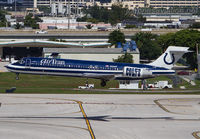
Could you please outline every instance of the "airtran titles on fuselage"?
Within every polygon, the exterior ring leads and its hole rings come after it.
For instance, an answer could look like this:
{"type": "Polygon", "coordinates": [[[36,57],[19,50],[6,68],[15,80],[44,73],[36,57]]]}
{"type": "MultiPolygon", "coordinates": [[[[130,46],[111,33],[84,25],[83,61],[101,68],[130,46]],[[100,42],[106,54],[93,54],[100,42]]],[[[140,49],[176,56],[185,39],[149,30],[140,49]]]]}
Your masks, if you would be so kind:
{"type": "Polygon", "coordinates": [[[40,61],[40,65],[59,65],[57,66],[65,65],[65,61],[63,61],[55,59],[43,59],[40,61]]]}

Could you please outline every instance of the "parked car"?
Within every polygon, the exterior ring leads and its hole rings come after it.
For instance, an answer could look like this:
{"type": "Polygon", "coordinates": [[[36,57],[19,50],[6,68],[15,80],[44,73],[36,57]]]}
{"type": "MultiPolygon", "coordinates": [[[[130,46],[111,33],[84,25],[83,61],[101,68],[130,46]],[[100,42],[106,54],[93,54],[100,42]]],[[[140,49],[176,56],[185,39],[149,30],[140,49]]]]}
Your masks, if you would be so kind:
{"type": "Polygon", "coordinates": [[[94,84],[87,84],[84,86],[78,86],[79,89],[90,89],[94,88],[94,84]]]}
{"type": "Polygon", "coordinates": [[[39,30],[41,31],[37,31],[34,33],[39,34],[47,34],[48,32],[44,30],[39,30]]]}
{"type": "Polygon", "coordinates": [[[176,74],[180,75],[187,75],[191,74],[187,71],[181,71],[176,74]]]}
{"type": "Polygon", "coordinates": [[[98,31],[107,31],[109,30],[105,27],[98,27],[98,31]]]}

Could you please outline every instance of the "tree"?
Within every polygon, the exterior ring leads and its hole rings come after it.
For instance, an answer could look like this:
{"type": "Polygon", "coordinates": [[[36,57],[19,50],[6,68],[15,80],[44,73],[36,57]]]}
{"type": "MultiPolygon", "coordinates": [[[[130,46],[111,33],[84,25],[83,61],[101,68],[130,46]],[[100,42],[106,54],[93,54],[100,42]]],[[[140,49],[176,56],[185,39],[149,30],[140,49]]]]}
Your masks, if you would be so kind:
{"type": "Polygon", "coordinates": [[[162,47],[163,51],[169,46],[178,46],[189,47],[191,51],[194,51],[194,53],[189,53],[185,54],[186,62],[191,65],[190,66],[192,69],[197,68],[196,48],[196,45],[199,44],[200,44],[200,32],[196,30],[182,30],[175,33],[173,33],[162,35],[157,39],[158,44],[162,47]]]}
{"type": "Polygon", "coordinates": [[[141,16],[143,15],[138,15],[137,20],[137,21],[142,22],[146,22],[146,17],[141,16]]]}
{"type": "Polygon", "coordinates": [[[136,25],[126,25],[125,28],[128,29],[132,28],[136,28],[136,25]]]}
{"type": "Polygon", "coordinates": [[[158,45],[156,41],[156,40],[158,36],[147,32],[148,33],[142,32],[138,32],[140,33],[136,33],[131,39],[135,41],[136,41],[136,43],[140,51],[140,55],[141,59],[145,59],[150,60],[156,59],[157,57],[161,55],[161,49],[158,45]]]}
{"type": "Polygon", "coordinates": [[[174,45],[178,46],[189,47],[190,49],[190,50],[194,51],[193,53],[189,53],[185,55],[186,59],[187,59],[186,62],[191,65],[190,66],[192,69],[197,68],[197,64],[196,49],[196,45],[199,44],[200,44],[200,32],[196,30],[182,30],[180,31],[175,33],[174,39],[173,42],[174,40],[174,45]]]}
{"type": "Polygon", "coordinates": [[[20,29],[22,27],[18,22],[17,24],[16,22],[15,29],[20,29]]]}
{"type": "Polygon", "coordinates": [[[120,56],[119,55],[117,59],[113,59],[114,62],[125,63],[133,63],[133,56],[131,54],[127,53],[123,54],[125,55],[120,56]]]}
{"type": "Polygon", "coordinates": [[[39,24],[38,26],[37,22],[41,22],[42,20],[37,16],[34,17],[33,14],[29,14],[25,17],[24,24],[26,27],[32,27],[34,29],[39,29],[39,24]]]}
{"type": "Polygon", "coordinates": [[[89,24],[87,24],[86,27],[88,29],[92,29],[93,25],[89,24]]]}
{"type": "Polygon", "coordinates": [[[77,22],[86,22],[88,20],[87,16],[84,16],[80,18],[77,18],[77,22]]]}
{"type": "Polygon", "coordinates": [[[89,18],[85,21],[89,22],[93,22],[91,23],[97,24],[99,21],[97,19],[93,18],[89,18]]]}
{"type": "Polygon", "coordinates": [[[85,9],[84,12],[86,15],[84,18],[79,18],[78,21],[88,20],[87,14],[88,15],[90,15],[92,19],[96,19],[96,21],[100,22],[111,23],[112,25],[116,25],[114,24],[121,22],[125,19],[129,18],[131,15],[131,11],[126,8],[123,8],[122,5],[113,5],[109,11],[107,8],[99,7],[96,5],[95,6],[88,8],[90,9],[85,9]]]}
{"type": "Polygon", "coordinates": [[[110,45],[115,45],[116,47],[117,43],[117,42],[121,42],[121,44],[125,43],[125,38],[124,33],[123,33],[119,30],[115,30],[109,34],[109,41],[108,42],[112,44],[110,45]]]}
{"type": "Polygon", "coordinates": [[[200,28],[200,23],[198,22],[193,23],[190,27],[191,28],[200,28]]]}
{"type": "Polygon", "coordinates": [[[174,41],[175,33],[166,33],[168,34],[161,35],[157,38],[157,42],[160,47],[162,48],[162,52],[163,52],[169,47],[167,46],[174,45],[174,41]]]}
{"type": "Polygon", "coordinates": [[[127,9],[129,8],[123,8],[122,5],[112,5],[111,10],[109,16],[109,22],[113,25],[117,23],[121,22],[126,19],[130,18],[131,14],[130,10],[127,9]]]}
{"type": "Polygon", "coordinates": [[[0,27],[6,27],[6,21],[7,23],[5,16],[6,12],[5,12],[1,10],[0,11],[0,27]]]}

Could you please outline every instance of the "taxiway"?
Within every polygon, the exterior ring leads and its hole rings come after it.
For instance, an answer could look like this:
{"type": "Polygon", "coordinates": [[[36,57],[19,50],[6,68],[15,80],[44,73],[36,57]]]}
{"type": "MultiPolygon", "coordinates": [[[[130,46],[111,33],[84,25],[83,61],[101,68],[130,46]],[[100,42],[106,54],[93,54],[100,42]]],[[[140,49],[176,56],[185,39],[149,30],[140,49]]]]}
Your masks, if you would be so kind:
{"type": "Polygon", "coordinates": [[[76,138],[83,139],[103,139],[107,138],[112,139],[200,139],[200,95],[122,95],[117,94],[109,95],[108,94],[102,95],[80,94],[76,95],[70,94],[16,94],[0,94],[0,101],[1,105],[0,110],[0,138],[5,139],[25,139],[29,138],[38,139],[46,139],[44,138],[53,139],[76,138]]]}

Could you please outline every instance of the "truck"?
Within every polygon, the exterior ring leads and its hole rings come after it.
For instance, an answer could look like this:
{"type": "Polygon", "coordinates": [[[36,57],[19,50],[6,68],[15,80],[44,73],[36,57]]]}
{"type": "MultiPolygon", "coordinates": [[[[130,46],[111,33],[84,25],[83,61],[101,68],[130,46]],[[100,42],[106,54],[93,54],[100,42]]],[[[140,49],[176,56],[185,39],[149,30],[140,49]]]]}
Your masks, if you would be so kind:
{"type": "Polygon", "coordinates": [[[168,84],[168,81],[159,81],[157,82],[153,83],[155,84],[148,84],[148,88],[155,88],[162,89],[173,88],[172,85],[173,84],[168,84]]]}
{"type": "Polygon", "coordinates": [[[79,89],[90,89],[94,88],[94,84],[85,84],[85,86],[78,86],[79,89]]]}

